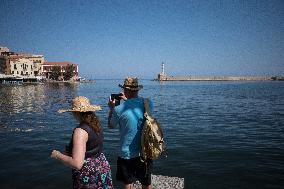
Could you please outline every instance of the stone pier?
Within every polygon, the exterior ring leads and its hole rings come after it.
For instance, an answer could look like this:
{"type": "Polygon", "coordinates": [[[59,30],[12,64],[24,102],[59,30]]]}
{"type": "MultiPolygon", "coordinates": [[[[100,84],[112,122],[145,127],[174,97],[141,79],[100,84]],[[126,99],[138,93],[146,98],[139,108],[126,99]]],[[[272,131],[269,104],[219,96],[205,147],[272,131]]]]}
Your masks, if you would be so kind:
{"type": "Polygon", "coordinates": [[[231,77],[221,76],[215,76],[210,77],[204,76],[190,76],[180,77],[168,76],[160,74],[159,73],[157,81],[265,81],[272,80],[276,80],[278,79],[273,79],[273,77],[237,77],[229,76],[231,77]]]}
{"type": "MultiPolygon", "coordinates": [[[[184,178],[174,177],[165,176],[159,175],[152,175],[152,185],[153,189],[183,189],[184,187],[184,178]]],[[[134,188],[136,189],[140,189],[142,188],[141,184],[137,181],[136,183],[135,181],[134,188]]]]}

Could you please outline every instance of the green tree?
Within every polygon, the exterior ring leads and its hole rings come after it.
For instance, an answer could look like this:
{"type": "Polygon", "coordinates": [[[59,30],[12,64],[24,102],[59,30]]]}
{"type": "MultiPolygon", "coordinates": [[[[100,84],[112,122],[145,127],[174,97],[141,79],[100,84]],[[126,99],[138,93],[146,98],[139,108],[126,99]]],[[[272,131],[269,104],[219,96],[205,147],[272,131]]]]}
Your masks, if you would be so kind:
{"type": "Polygon", "coordinates": [[[64,76],[64,80],[69,80],[75,75],[74,70],[75,70],[75,66],[71,64],[68,64],[65,68],[64,76]]]}
{"type": "Polygon", "coordinates": [[[52,66],[50,77],[50,79],[57,80],[58,80],[61,75],[61,67],[59,66],[54,66],[53,68],[52,66]]]}

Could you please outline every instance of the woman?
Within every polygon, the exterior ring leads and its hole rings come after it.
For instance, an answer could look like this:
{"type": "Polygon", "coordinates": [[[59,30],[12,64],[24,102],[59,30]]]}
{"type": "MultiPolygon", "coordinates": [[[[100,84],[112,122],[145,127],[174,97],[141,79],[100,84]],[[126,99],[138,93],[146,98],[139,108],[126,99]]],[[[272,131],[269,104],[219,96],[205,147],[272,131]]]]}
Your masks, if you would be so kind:
{"type": "Polygon", "coordinates": [[[111,170],[108,162],[102,152],[103,144],[103,131],[101,127],[98,119],[94,112],[95,111],[101,110],[101,106],[91,105],[89,99],[80,95],[72,100],[72,109],[63,110],[59,110],[60,113],[67,112],[73,112],[74,117],[78,120],[80,124],[74,129],[72,137],[69,146],[66,147],[66,152],[62,153],[54,149],[51,154],[51,158],[53,158],[72,168],[73,188],[97,188],[112,189],[113,187],[112,183],[111,170]]]}

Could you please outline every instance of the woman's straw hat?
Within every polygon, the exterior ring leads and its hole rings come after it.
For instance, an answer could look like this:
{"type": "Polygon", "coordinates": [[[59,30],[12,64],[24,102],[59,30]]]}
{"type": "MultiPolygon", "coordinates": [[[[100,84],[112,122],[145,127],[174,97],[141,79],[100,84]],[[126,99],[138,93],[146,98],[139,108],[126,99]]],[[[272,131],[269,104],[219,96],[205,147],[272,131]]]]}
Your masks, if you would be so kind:
{"type": "Polygon", "coordinates": [[[127,77],[124,81],[124,84],[123,85],[119,84],[119,88],[120,87],[124,89],[127,89],[133,91],[138,91],[144,87],[142,85],[138,85],[138,78],[131,77],[127,77]]]}
{"type": "Polygon", "coordinates": [[[72,101],[72,109],[62,109],[58,110],[59,113],[70,112],[83,112],[96,111],[101,110],[101,107],[96,105],[91,105],[89,99],[83,96],[77,96],[79,97],[75,97],[72,101]]]}

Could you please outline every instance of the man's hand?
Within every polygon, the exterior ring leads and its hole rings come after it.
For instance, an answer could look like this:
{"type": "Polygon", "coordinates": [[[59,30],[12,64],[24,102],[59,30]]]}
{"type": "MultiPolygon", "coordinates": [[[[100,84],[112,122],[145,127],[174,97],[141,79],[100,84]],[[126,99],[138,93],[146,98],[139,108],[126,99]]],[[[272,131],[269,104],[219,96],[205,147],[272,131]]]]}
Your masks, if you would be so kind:
{"type": "Polygon", "coordinates": [[[125,102],[127,99],[127,98],[124,93],[124,92],[119,93],[122,95],[120,96],[122,100],[123,99],[125,102]]]}
{"type": "Polygon", "coordinates": [[[111,97],[110,95],[108,105],[110,110],[113,110],[115,106],[115,99],[113,100],[112,101],[111,97]]]}

